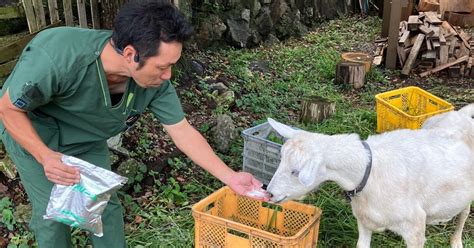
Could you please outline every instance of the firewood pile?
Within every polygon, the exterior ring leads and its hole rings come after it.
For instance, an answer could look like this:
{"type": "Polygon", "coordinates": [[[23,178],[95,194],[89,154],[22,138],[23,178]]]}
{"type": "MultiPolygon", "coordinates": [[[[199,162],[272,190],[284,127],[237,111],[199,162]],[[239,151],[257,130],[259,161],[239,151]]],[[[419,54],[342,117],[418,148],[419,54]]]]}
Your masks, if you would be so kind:
{"type": "MultiPolygon", "coordinates": [[[[409,75],[411,71],[421,72],[419,75],[423,77],[439,71],[447,71],[450,77],[470,77],[474,78],[474,41],[469,34],[460,28],[451,26],[447,21],[443,21],[437,12],[421,12],[417,15],[410,15],[407,21],[400,22],[399,36],[397,48],[398,60],[403,75],[409,75]]],[[[387,39],[376,40],[377,48],[375,52],[374,64],[380,64],[385,54],[384,50],[387,46],[387,39]]]]}

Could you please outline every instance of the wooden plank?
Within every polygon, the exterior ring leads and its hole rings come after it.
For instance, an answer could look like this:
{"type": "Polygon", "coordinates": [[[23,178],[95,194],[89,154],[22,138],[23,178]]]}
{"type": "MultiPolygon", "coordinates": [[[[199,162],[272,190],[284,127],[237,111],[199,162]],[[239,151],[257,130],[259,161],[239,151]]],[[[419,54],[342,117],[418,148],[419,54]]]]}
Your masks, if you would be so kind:
{"type": "Polygon", "coordinates": [[[77,6],[78,14],[79,24],[81,28],[87,28],[87,20],[85,4],[85,0],[77,0],[77,6]]]}
{"type": "MultiPolygon", "coordinates": [[[[0,64],[5,63],[14,59],[19,56],[19,55],[23,49],[28,43],[36,34],[40,32],[41,31],[37,31],[35,32],[27,35],[5,46],[0,48],[0,64]]],[[[59,22],[54,24],[47,27],[48,28],[58,26],[59,26],[59,22]]]]}
{"type": "Polygon", "coordinates": [[[397,51],[398,32],[401,14],[401,4],[400,0],[392,0],[392,3],[390,15],[389,37],[388,43],[387,54],[385,64],[386,68],[391,69],[396,69],[397,51]]]}
{"type": "Polygon", "coordinates": [[[65,22],[66,26],[74,26],[73,14],[72,9],[72,5],[71,0],[63,0],[63,4],[64,14],[65,22]]]}
{"type": "Polygon", "coordinates": [[[448,55],[449,49],[447,45],[441,45],[440,50],[440,65],[446,64],[448,61],[448,55]]]}
{"type": "Polygon", "coordinates": [[[422,60],[435,61],[436,59],[436,51],[434,50],[429,50],[431,51],[427,51],[423,52],[422,56],[422,60]]]}
{"type": "Polygon", "coordinates": [[[397,46],[397,55],[398,53],[399,62],[402,68],[404,66],[406,59],[406,54],[403,47],[399,46],[397,46]]]}
{"type": "Polygon", "coordinates": [[[404,31],[402,36],[399,40],[398,42],[399,46],[405,46],[405,44],[407,41],[409,37],[410,33],[411,32],[407,30],[405,31],[404,31]]]}
{"type": "Polygon", "coordinates": [[[453,34],[457,34],[457,33],[454,29],[447,21],[443,21],[441,25],[442,25],[442,26],[447,32],[448,33],[453,34]]]}
{"type": "Polygon", "coordinates": [[[439,41],[437,40],[431,40],[432,46],[434,50],[438,50],[441,45],[439,41]]]}
{"type": "MultiPolygon", "coordinates": [[[[17,62],[17,60],[13,60],[11,61],[0,65],[0,77],[5,77],[9,74],[11,73],[11,72],[14,68],[17,62]]],[[[0,87],[3,86],[3,81],[0,82],[0,87]]]]}
{"type": "Polygon", "coordinates": [[[462,30],[461,29],[458,33],[458,35],[461,39],[462,40],[466,47],[470,47],[469,42],[467,42],[471,39],[470,35],[469,35],[462,30]]]}
{"type": "Polygon", "coordinates": [[[59,22],[59,16],[57,0],[48,0],[48,6],[50,17],[50,22],[53,23],[59,22]]]}
{"type": "Polygon", "coordinates": [[[100,27],[100,20],[99,15],[98,0],[90,0],[91,10],[92,28],[97,29],[101,28],[100,27]]]}
{"type": "Polygon", "coordinates": [[[420,25],[419,28],[420,31],[428,37],[429,37],[433,36],[434,32],[433,30],[428,27],[424,26],[425,25],[420,25]]]}
{"type": "Polygon", "coordinates": [[[424,40],[425,36],[424,34],[418,34],[416,40],[403,68],[402,70],[402,74],[405,75],[409,75],[410,72],[415,61],[417,57],[422,44],[424,40]]]}
{"type": "Polygon", "coordinates": [[[28,26],[30,33],[32,33],[40,29],[37,22],[32,0],[24,0],[22,1],[25,12],[27,19],[28,26]]]}
{"type": "Polygon", "coordinates": [[[452,62],[443,65],[437,66],[439,67],[434,68],[431,70],[424,72],[420,74],[418,74],[422,77],[424,77],[436,72],[440,71],[447,68],[460,63],[467,61],[469,58],[468,56],[464,56],[452,62]]]}
{"type": "Polygon", "coordinates": [[[38,25],[39,29],[46,27],[46,20],[44,10],[43,0],[33,0],[33,4],[35,12],[36,18],[38,25]]]}
{"type": "Polygon", "coordinates": [[[0,7],[0,19],[10,19],[24,17],[24,16],[20,11],[18,7],[19,6],[3,6],[5,7],[0,7]]]}
{"type": "Polygon", "coordinates": [[[425,19],[430,23],[433,24],[441,24],[442,22],[439,18],[438,20],[437,14],[436,12],[430,11],[428,12],[424,12],[426,17],[425,19]]]}
{"type": "Polygon", "coordinates": [[[432,30],[433,30],[434,34],[433,33],[432,38],[436,38],[439,39],[440,31],[440,27],[439,25],[435,25],[431,24],[429,28],[432,30]]]}
{"type": "Polygon", "coordinates": [[[422,23],[421,22],[419,19],[418,15],[412,15],[408,17],[408,21],[407,24],[408,26],[408,30],[412,31],[416,31],[418,30],[418,26],[422,23]]]}
{"type": "Polygon", "coordinates": [[[449,57],[453,56],[454,55],[454,51],[457,45],[456,42],[457,44],[457,39],[452,39],[450,43],[449,50],[448,55],[449,53],[449,57]]]}
{"type": "Polygon", "coordinates": [[[426,44],[427,50],[432,50],[433,49],[432,45],[431,40],[427,39],[425,40],[426,44]]]}
{"type": "Polygon", "coordinates": [[[440,33],[439,40],[440,44],[442,45],[446,45],[446,39],[444,35],[445,34],[440,33]]]}

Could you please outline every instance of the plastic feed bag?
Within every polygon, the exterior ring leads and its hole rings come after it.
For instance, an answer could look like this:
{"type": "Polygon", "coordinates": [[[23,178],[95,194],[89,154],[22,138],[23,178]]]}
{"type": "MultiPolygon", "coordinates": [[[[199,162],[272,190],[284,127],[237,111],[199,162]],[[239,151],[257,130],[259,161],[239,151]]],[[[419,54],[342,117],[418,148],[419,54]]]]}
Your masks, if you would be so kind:
{"type": "Polygon", "coordinates": [[[82,160],[71,156],[64,155],[61,160],[65,164],[79,169],[81,178],[79,183],[71,186],[67,186],[55,184],[52,190],[46,213],[43,218],[57,221],[73,227],[78,227],[89,231],[99,237],[103,236],[103,229],[101,216],[113,192],[117,190],[126,183],[127,179],[111,171],[104,169],[82,160]]]}

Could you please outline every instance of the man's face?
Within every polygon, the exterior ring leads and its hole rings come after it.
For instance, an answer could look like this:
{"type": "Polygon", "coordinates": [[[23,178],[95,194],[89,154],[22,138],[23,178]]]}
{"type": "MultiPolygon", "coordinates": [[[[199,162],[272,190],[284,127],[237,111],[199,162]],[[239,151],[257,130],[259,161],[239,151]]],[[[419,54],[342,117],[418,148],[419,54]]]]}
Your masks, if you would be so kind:
{"type": "Polygon", "coordinates": [[[131,63],[132,68],[130,70],[131,77],[133,78],[140,87],[146,88],[159,87],[164,80],[169,80],[171,77],[171,71],[172,67],[179,59],[181,55],[182,48],[182,44],[178,42],[168,42],[170,43],[161,42],[160,46],[158,50],[158,54],[152,57],[148,57],[143,66],[139,68],[138,62],[131,63]]]}

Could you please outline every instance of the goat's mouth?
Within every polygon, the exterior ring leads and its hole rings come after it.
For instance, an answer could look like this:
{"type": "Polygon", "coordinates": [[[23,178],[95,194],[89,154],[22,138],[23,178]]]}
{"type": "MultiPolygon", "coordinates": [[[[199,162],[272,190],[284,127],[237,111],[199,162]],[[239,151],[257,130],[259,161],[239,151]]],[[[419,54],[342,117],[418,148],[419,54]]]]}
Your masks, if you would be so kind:
{"type": "Polygon", "coordinates": [[[285,196],[277,200],[274,200],[273,197],[270,201],[271,203],[278,204],[284,201],[287,197],[287,195],[285,195],[285,196]]]}

